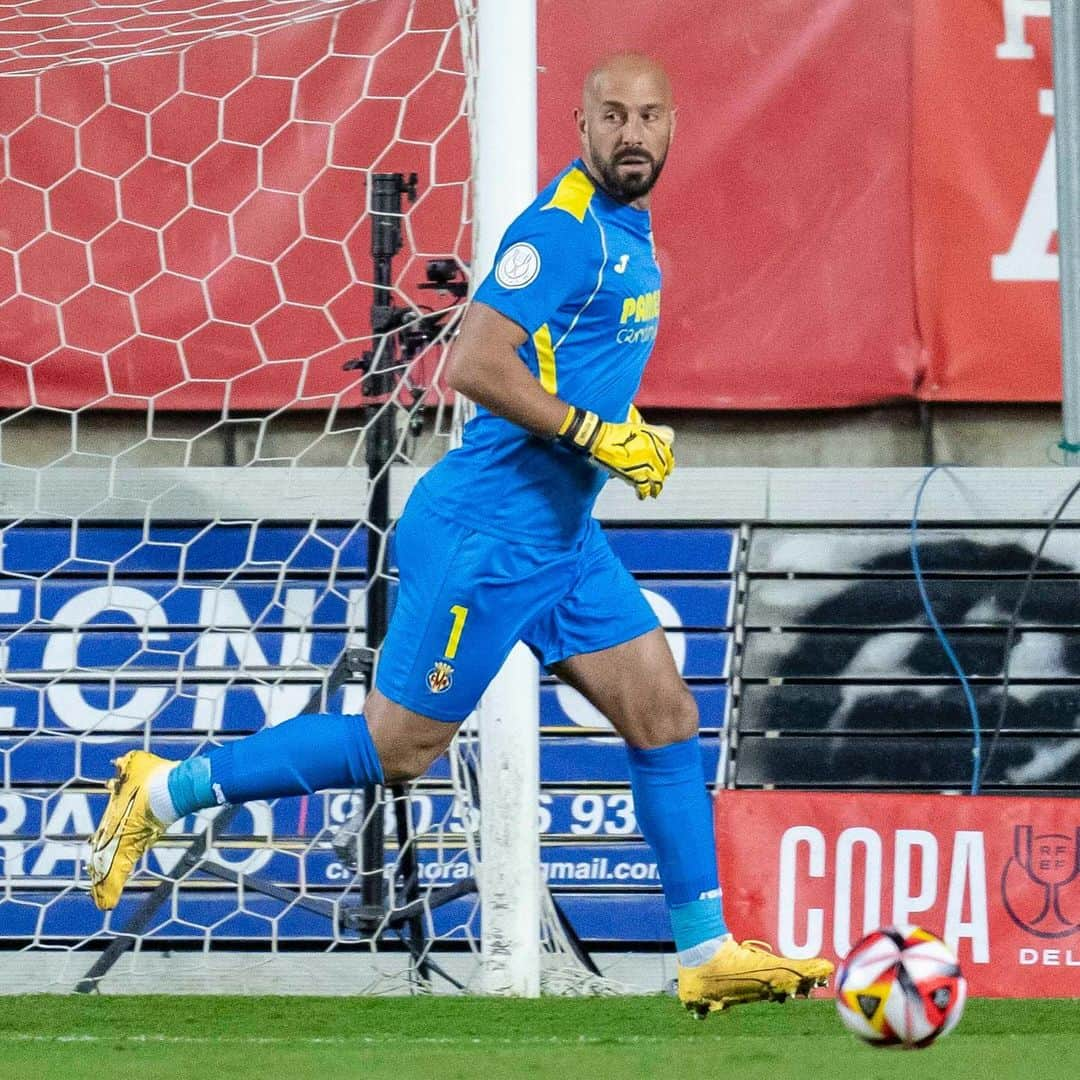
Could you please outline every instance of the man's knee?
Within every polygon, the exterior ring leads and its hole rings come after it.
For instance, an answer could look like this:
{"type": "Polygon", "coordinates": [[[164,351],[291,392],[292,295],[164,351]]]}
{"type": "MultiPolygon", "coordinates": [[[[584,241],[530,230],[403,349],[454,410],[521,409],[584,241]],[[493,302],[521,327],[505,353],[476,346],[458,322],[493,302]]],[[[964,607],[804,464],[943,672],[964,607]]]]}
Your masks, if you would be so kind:
{"type": "Polygon", "coordinates": [[[371,734],[378,753],[385,783],[399,783],[411,781],[423,775],[448,746],[450,739],[416,739],[404,740],[383,729],[371,734]]]}
{"type": "Polygon", "coordinates": [[[625,735],[628,743],[640,749],[649,749],[667,745],[694,737],[698,731],[699,716],[696,700],[681,680],[676,685],[654,688],[651,693],[639,696],[633,701],[627,703],[628,714],[625,735]]]}
{"type": "Polygon", "coordinates": [[[390,701],[377,691],[373,691],[365,705],[364,713],[369,732],[378,754],[385,782],[392,783],[408,781],[423,775],[437,758],[446,750],[457,728],[454,723],[445,723],[421,716],[390,701]]]}
{"type": "Polygon", "coordinates": [[[380,760],[383,772],[384,782],[388,784],[406,783],[415,780],[424,774],[430,766],[438,757],[442,751],[418,746],[403,747],[395,746],[380,753],[380,760]]]}

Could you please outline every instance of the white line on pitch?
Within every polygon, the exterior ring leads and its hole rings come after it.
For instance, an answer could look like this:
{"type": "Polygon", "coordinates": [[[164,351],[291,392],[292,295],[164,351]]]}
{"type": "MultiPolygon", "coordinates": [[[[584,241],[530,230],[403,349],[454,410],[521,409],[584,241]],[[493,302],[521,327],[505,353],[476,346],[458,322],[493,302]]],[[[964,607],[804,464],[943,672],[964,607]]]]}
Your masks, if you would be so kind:
{"type": "MultiPolygon", "coordinates": [[[[0,1042],[85,1043],[107,1043],[126,1042],[156,1044],[189,1044],[204,1045],[227,1044],[254,1045],[322,1044],[335,1046],[424,1044],[429,1045],[480,1045],[501,1044],[510,1046],[531,1045],[639,1044],[670,1042],[671,1037],[638,1035],[628,1036],[538,1036],[511,1038],[461,1037],[409,1037],[394,1033],[376,1036],[324,1037],[222,1036],[196,1036],[153,1034],[101,1035],[86,1033],[56,1034],[0,1033],[0,1042]]],[[[709,1041],[730,1041],[730,1036],[696,1036],[709,1041]]]]}

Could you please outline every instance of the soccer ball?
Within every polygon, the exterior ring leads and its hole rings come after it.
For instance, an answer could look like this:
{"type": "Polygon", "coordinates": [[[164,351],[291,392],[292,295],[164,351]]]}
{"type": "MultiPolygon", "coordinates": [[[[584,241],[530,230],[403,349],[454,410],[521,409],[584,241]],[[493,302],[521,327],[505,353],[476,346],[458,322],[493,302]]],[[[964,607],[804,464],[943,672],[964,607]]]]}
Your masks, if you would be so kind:
{"type": "Polygon", "coordinates": [[[911,925],[878,929],[858,942],[840,965],[835,984],[838,1011],[845,1026],[862,1039],[876,1046],[900,1045],[912,1048],[923,1048],[955,1028],[963,1011],[967,988],[954,952],[940,939],[928,931],[911,925]]]}

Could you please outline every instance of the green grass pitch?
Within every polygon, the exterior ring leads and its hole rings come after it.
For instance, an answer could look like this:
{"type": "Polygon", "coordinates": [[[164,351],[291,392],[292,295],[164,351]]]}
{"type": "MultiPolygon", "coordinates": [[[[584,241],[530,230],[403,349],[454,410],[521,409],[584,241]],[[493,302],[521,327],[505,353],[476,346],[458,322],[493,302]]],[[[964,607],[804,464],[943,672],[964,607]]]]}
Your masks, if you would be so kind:
{"type": "Polygon", "coordinates": [[[831,999],[739,1007],[699,1023],[665,996],[517,1001],[472,998],[134,997],[0,996],[0,1079],[209,1080],[271,1080],[413,1078],[448,1080],[663,1078],[667,1080],[786,1078],[886,1080],[893,1077],[1050,1080],[1080,1076],[1080,999],[1032,1001],[973,1000],[956,1033],[923,1051],[880,1050],[861,1045],[841,1027],[831,999]]]}

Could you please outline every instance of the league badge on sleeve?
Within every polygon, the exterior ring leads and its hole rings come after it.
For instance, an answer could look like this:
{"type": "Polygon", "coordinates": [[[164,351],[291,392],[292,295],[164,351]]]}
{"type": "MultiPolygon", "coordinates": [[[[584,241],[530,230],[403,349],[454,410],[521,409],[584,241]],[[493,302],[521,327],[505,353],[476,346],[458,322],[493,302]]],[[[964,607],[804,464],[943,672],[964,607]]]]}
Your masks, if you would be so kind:
{"type": "Polygon", "coordinates": [[[453,682],[453,666],[445,661],[437,661],[427,673],[426,680],[428,688],[432,693],[440,694],[449,690],[453,682]]]}
{"type": "Polygon", "coordinates": [[[531,284],[539,274],[541,262],[539,252],[531,243],[519,242],[510,246],[499,261],[495,271],[495,277],[498,284],[507,289],[519,289],[531,284]]]}

